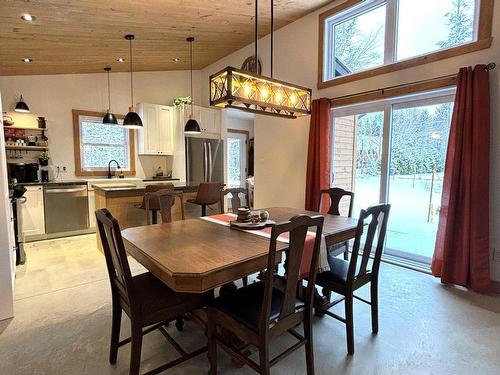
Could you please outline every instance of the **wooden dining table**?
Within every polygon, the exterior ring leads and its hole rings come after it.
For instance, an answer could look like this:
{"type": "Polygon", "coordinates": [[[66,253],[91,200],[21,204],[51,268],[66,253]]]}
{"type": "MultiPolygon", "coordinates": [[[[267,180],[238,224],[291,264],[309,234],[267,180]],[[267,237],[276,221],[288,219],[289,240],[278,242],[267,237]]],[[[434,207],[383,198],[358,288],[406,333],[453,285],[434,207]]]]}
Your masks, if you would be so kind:
{"type": "MultiPolygon", "coordinates": [[[[236,230],[226,226],[202,219],[189,219],[163,224],[137,227],[124,229],[122,235],[127,253],[134,258],[149,271],[172,289],[179,292],[204,293],[266,268],[269,248],[269,239],[244,231],[236,230]]],[[[354,238],[357,225],[357,219],[324,214],[325,218],[323,232],[327,247],[354,238]]],[[[263,208],[269,213],[269,218],[277,222],[285,221],[299,214],[314,215],[319,213],[304,210],[282,207],[263,208]]],[[[281,257],[287,246],[284,242],[278,245],[277,257],[281,257]]]]}

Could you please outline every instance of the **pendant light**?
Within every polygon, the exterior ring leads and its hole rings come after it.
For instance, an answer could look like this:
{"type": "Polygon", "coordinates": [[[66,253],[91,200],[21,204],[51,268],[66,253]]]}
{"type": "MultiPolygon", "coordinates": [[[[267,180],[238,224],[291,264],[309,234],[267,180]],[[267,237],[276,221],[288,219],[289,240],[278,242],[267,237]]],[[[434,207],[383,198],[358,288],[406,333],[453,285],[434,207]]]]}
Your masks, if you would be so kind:
{"type": "MultiPolygon", "coordinates": [[[[274,61],[274,1],[271,0],[271,77],[267,77],[254,72],[249,72],[229,66],[210,77],[210,105],[222,108],[233,108],[260,114],[291,118],[311,114],[311,101],[312,89],[273,79],[274,61]]],[[[255,59],[257,67],[258,61],[258,0],[255,0],[255,59]]]]}
{"type": "Polygon", "coordinates": [[[20,100],[16,103],[15,110],[17,112],[25,113],[29,113],[30,111],[29,107],[28,106],[24,101],[22,94],[20,96],[20,100]]]}
{"type": "Polygon", "coordinates": [[[135,111],[134,105],[133,86],[133,75],[132,52],[132,42],[136,37],[133,35],[125,35],[125,39],[129,41],[129,50],[130,72],[131,94],[131,106],[129,107],[129,111],[125,117],[123,122],[123,126],[128,128],[135,129],[139,129],[143,127],[143,124],[141,119],[135,111]]]}
{"type": "Polygon", "coordinates": [[[194,37],[189,37],[185,40],[190,43],[190,75],[191,107],[191,113],[187,122],[184,129],[184,134],[200,134],[201,130],[198,122],[194,119],[194,115],[193,106],[194,106],[193,99],[193,55],[192,44],[195,40],[194,37]]]}
{"type": "Polygon", "coordinates": [[[102,123],[105,124],[118,124],[118,122],[116,116],[112,113],[111,112],[110,89],[110,75],[111,67],[105,67],[104,69],[107,73],[107,78],[108,98],[108,107],[106,115],[103,118],[102,123]]]}

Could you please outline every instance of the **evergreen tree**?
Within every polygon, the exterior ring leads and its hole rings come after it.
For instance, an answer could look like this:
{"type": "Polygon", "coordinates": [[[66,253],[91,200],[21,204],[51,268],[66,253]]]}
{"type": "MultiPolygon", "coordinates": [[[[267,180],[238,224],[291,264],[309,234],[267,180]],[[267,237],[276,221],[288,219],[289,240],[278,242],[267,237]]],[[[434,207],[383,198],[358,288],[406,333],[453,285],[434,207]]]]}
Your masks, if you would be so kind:
{"type": "Polygon", "coordinates": [[[443,41],[438,42],[438,46],[442,49],[452,47],[466,42],[472,40],[473,28],[473,12],[474,0],[453,0],[452,3],[453,8],[445,14],[449,28],[448,39],[443,41]]]}

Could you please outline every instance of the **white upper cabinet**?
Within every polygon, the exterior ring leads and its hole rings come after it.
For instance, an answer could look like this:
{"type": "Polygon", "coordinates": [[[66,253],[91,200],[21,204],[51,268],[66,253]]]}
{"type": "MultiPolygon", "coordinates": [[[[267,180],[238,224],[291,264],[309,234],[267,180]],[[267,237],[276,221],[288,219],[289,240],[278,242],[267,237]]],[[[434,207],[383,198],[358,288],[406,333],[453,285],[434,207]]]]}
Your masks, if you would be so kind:
{"type": "Polygon", "coordinates": [[[138,153],[141,155],[173,155],[174,151],[174,138],[173,129],[174,125],[173,118],[173,108],[171,107],[147,103],[140,103],[138,106],[138,113],[143,122],[143,129],[138,129],[138,153]]]}
{"type": "MultiPolygon", "coordinates": [[[[195,120],[199,123],[202,134],[216,135],[219,138],[221,134],[221,111],[218,109],[202,107],[198,106],[194,106],[193,113],[195,120]]],[[[184,124],[188,120],[191,113],[191,107],[187,105],[184,109],[184,124]]]]}

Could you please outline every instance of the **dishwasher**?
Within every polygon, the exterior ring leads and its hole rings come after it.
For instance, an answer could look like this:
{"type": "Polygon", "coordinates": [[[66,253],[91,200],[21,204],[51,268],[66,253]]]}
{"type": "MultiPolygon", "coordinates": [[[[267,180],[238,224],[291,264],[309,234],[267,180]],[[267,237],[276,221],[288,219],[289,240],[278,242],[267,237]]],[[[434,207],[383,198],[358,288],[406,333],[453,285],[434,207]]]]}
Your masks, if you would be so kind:
{"type": "Polygon", "coordinates": [[[85,230],[89,228],[88,198],[87,185],[85,181],[81,183],[53,183],[44,186],[45,225],[46,233],[49,234],[80,231],[85,230]]]}

